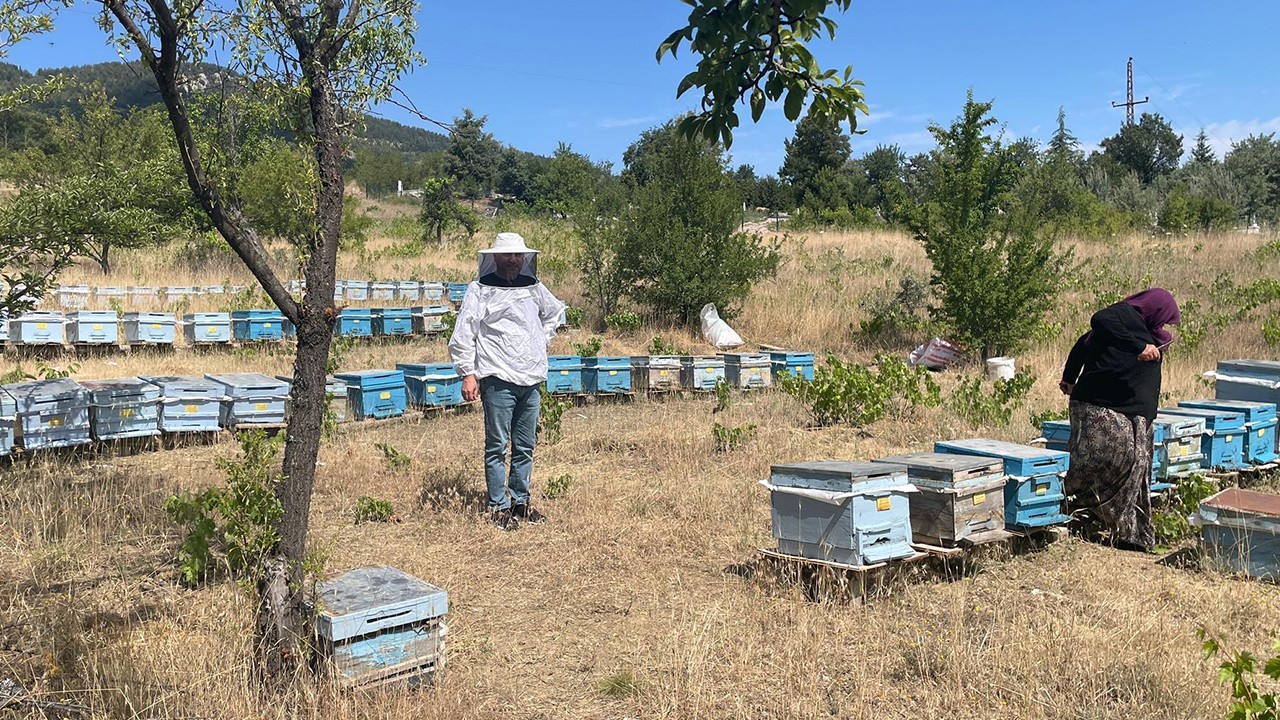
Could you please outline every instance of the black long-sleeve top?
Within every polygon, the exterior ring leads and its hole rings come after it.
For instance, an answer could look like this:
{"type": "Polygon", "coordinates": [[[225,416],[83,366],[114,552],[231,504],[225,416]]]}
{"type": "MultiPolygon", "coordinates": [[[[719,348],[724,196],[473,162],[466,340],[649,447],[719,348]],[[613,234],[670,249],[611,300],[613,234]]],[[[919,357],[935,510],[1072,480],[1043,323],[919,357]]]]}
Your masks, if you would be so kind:
{"type": "Polygon", "coordinates": [[[1069,354],[1061,377],[1064,382],[1075,385],[1070,398],[1111,409],[1127,416],[1141,416],[1154,420],[1160,398],[1162,361],[1141,362],[1137,357],[1148,344],[1155,344],[1155,340],[1136,309],[1124,303],[1117,303],[1099,311],[1091,317],[1092,339],[1086,343],[1089,334],[1081,335],[1069,354]]]}

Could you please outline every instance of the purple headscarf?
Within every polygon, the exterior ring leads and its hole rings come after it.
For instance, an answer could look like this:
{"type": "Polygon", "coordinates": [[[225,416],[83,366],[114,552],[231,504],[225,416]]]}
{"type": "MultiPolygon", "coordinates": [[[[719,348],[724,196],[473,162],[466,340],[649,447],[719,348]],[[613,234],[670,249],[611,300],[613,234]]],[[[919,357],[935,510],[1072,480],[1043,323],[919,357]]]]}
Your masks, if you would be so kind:
{"type": "Polygon", "coordinates": [[[1163,288],[1150,288],[1125,298],[1122,302],[1136,309],[1158,345],[1163,346],[1172,341],[1171,333],[1163,329],[1165,325],[1180,325],[1180,310],[1172,294],[1163,288]]]}

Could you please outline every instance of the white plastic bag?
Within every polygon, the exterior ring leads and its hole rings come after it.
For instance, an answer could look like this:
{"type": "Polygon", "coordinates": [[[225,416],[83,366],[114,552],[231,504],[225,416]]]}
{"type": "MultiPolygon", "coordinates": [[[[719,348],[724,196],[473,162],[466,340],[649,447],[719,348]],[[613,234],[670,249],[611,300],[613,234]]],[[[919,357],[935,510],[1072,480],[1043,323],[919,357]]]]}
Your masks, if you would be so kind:
{"type": "Polygon", "coordinates": [[[922,365],[930,369],[939,370],[958,361],[963,358],[963,350],[955,344],[937,337],[934,337],[927,343],[920,346],[910,353],[908,360],[911,366],[922,365]]]}
{"type": "Polygon", "coordinates": [[[725,321],[721,319],[714,304],[708,303],[700,311],[702,333],[705,340],[716,348],[728,348],[743,345],[743,340],[725,321]]]}

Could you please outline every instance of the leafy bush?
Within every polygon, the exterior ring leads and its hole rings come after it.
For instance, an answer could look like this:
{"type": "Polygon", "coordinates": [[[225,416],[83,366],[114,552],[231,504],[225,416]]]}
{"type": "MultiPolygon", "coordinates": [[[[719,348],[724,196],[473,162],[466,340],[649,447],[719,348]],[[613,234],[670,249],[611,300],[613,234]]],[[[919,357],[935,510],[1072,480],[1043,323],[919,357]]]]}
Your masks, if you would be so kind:
{"type": "MultiPolygon", "coordinates": [[[[1219,683],[1230,684],[1232,700],[1226,720],[1280,720],[1280,695],[1273,691],[1264,690],[1258,683],[1258,664],[1262,659],[1247,651],[1238,651],[1230,654],[1228,659],[1219,664],[1219,683]]],[[[1261,673],[1273,682],[1280,681],[1280,638],[1273,638],[1271,645],[1272,656],[1264,661],[1261,673]]],[[[1202,642],[1202,654],[1206,660],[1214,658],[1222,652],[1221,640],[1211,636],[1203,626],[1197,629],[1197,636],[1202,642]]]]}
{"type": "Polygon", "coordinates": [[[1201,501],[1213,495],[1217,490],[1213,482],[1196,473],[1176,480],[1174,487],[1170,492],[1168,504],[1162,509],[1153,513],[1153,522],[1158,543],[1168,545],[1179,543],[1193,534],[1194,530],[1189,521],[1189,516],[1198,511],[1201,501]]]}
{"type": "Polygon", "coordinates": [[[580,327],[584,318],[584,312],[582,308],[571,306],[566,306],[565,316],[567,325],[574,327],[580,327]]]}
{"type": "Polygon", "coordinates": [[[719,423],[713,423],[712,433],[716,452],[728,452],[736,449],[753,439],[757,426],[753,424],[748,424],[736,427],[730,427],[724,426],[719,423]]]}
{"type": "Polygon", "coordinates": [[[390,522],[396,518],[393,507],[388,501],[362,495],[357,501],[354,511],[355,523],[359,524],[366,521],[383,522],[390,522]]]}
{"type": "Polygon", "coordinates": [[[1045,422],[1053,420],[1065,420],[1069,419],[1069,412],[1065,410],[1051,409],[1036,413],[1031,414],[1030,422],[1037,432],[1043,432],[1043,426],[1045,422]]]}
{"type": "Polygon", "coordinates": [[[649,355],[687,356],[691,353],[678,349],[673,344],[666,341],[660,336],[654,336],[646,350],[649,355]]]}
{"type": "Polygon", "coordinates": [[[536,434],[549,444],[555,444],[562,439],[561,423],[564,412],[572,407],[572,401],[566,398],[558,397],[548,392],[544,384],[539,388],[541,399],[540,411],[538,417],[536,434]]]}
{"type": "Polygon", "coordinates": [[[593,336],[582,343],[573,343],[572,345],[576,354],[582,357],[593,357],[598,355],[602,346],[602,339],[598,336],[593,336]]]}
{"type": "Polygon", "coordinates": [[[715,388],[716,405],[713,412],[721,412],[729,410],[732,405],[731,385],[723,378],[719,378],[716,383],[715,388]]]}
{"type": "Polygon", "coordinates": [[[392,445],[385,443],[375,443],[375,448],[381,452],[392,470],[399,471],[407,470],[412,465],[412,458],[400,451],[392,445]]]}
{"type": "Polygon", "coordinates": [[[908,274],[899,279],[897,291],[890,290],[869,294],[862,299],[861,306],[870,316],[860,322],[860,331],[863,335],[897,341],[909,334],[918,332],[928,326],[927,314],[930,288],[925,280],[913,274],[908,274]]]}
{"type": "Polygon", "coordinates": [[[876,370],[854,363],[845,363],[829,353],[826,365],[816,369],[812,382],[800,375],[785,375],[781,381],[782,389],[809,407],[816,425],[823,426],[843,423],[855,426],[870,425],[888,413],[900,414],[918,406],[931,407],[940,404],[940,388],[923,367],[912,367],[903,360],[893,356],[878,355],[876,370]]]}
{"type": "Polygon", "coordinates": [[[972,428],[976,429],[985,425],[1008,426],[1014,410],[1020,407],[1036,380],[1035,376],[1025,371],[1019,371],[1012,380],[997,379],[992,384],[990,393],[984,390],[983,377],[977,376],[960,380],[949,397],[948,404],[959,416],[969,422],[972,428]]]}
{"type": "Polygon", "coordinates": [[[633,332],[639,329],[641,325],[641,319],[636,313],[629,311],[619,311],[605,317],[605,321],[606,327],[621,334],[633,332]]]}
{"type": "Polygon", "coordinates": [[[276,524],[283,516],[283,508],[274,491],[277,477],[277,459],[281,443],[279,438],[269,439],[261,430],[237,435],[243,455],[241,460],[218,459],[215,464],[227,475],[226,487],[209,488],[197,494],[186,492],[170,496],[162,507],[172,521],[186,530],[178,555],[182,578],[188,585],[196,585],[219,570],[235,578],[250,581],[256,580],[265,560],[279,540],[276,524]]]}
{"type": "Polygon", "coordinates": [[[543,496],[548,499],[555,499],[563,496],[567,494],[572,484],[572,477],[568,474],[562,474],[548,480],[543,491],[543,496]]]}

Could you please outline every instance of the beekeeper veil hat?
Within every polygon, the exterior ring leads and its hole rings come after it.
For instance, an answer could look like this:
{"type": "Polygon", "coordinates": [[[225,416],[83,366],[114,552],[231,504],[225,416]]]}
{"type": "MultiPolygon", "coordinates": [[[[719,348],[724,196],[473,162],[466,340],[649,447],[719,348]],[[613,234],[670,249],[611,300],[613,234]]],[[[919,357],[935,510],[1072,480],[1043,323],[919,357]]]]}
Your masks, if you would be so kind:
{"type": "Polygon", "coordinates": [[[526,246],[526,241],[520,234],[512,232],[504,232],[497,235],[492,246],[479,251],[479,260],[478,277],[482,279],[488,275],[498,271],[498,255],[523,254],[523,264],[518,275],[529,277],[537,282],[537,258],[540,251],[526,246]]]}

